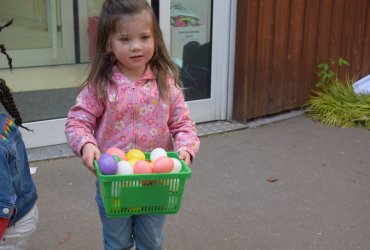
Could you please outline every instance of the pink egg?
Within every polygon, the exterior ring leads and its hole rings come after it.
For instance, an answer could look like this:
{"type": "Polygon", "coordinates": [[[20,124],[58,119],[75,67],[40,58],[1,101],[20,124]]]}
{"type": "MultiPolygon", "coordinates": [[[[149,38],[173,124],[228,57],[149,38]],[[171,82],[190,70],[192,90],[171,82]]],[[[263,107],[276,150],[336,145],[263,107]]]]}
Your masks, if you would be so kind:
{"type": "Polygon", "coordinates": [[[174,163],[172,159],[171,158],[166,156],[164,156],[157,158],[153,163],[153,172],[158,173],[167,173],[172,171],[174,167],[174,163]]]}
{"type": "Polygon", "coordinates": [[[134,167],[134,173],[137,174],[145,174],[152,173],[152,168],[148,161],[143,160],[139,160],[135,162],[134,167]]]}
{"type": "Polygon", "coordinates": [[[112,147],[110,148],[106,151],[106,155],[107,154],[114,156],[118,156],[121,160],[127,160],[127,158],[124,152],[120,149],[116,147],[112,147]]]}

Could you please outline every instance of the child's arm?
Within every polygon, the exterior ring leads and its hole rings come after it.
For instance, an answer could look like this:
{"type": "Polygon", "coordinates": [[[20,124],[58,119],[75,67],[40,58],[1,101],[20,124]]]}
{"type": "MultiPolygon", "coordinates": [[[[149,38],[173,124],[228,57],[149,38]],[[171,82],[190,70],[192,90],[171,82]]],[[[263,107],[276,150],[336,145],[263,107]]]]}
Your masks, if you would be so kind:
{"type": "Polygon", "coordinates": [[[171,85],[171,96],[170,115],[168,125],[174,140],[174,150],[178,152],[181,159],[183,159],[189,165],[194,158],[198,151],[200,142],[194,121],[190,118],[189,113],[189,108],[185,102],[184,97],[180,89],[177,88],[173,85],[171,85]]]}
{"type": "Polygon", "coordinates": [[[94,89],[89,87],[85,87],[80,93],[77,98],[75,105],[71,107],[68,113],[67,120],[65,127],[65,132],[68,144],[74,153],[79,156],[82,156],[82,150],[85,145],[89,143],[97,145],[96,139],[94,137],[94,130],[95,130],[97,121],[101,116],[104,110],[104,104],[100,101],[95,93],[94,89]]]}
{"type": "Polygon", "coordinates": [[[12,177],[8,160],[6,153],[0,141],[0,199],[0,214],[1,212],[0,221],[0,239],[1,239],[10,221],[10,220],[16,199],[16,195],[14,194],[14,190],[12,182],[12,177]]]}

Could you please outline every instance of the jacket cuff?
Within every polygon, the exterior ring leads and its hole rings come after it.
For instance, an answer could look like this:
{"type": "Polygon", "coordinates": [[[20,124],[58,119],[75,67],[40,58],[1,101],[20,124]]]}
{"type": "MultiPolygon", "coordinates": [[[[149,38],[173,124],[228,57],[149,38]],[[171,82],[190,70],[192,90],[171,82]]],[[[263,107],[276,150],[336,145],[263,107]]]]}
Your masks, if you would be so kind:
{"type": "Polygon", "coordinates": [[[14,207],[12,205],[6,204],[0,204],[0,216],[1,218],[10,219],[12,215],[12,212],[14,207]]]}

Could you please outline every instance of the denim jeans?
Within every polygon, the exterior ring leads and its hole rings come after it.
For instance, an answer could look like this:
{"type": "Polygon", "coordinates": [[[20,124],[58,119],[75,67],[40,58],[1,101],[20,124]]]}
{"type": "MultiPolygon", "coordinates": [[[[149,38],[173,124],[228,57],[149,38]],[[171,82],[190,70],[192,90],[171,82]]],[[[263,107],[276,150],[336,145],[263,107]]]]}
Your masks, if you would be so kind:
{"type": "Polygon", "coordinates": [[[115,218],[108,218],[105,212],[101,198],[98,183],[97,184],[96,201],[99,209],[99,213],[103,228],[104,250],[117,250],[130,249],[135,245],[137,250],[158,250],[162,249],[163,241],[163,232],[166,216],[164,215],[139,215],[127,217],[115,218]]]}
{"type": "Polygon", "coordinates": [[[28,242],[32,235],[35,231],[37,227],[39,221],[39,217],[37,205],[35,204],[31,210],[24,216],[13,225],[8,227],[3,237],[0,241],[0,250],[23,250],[28,249],[28,242]]]}

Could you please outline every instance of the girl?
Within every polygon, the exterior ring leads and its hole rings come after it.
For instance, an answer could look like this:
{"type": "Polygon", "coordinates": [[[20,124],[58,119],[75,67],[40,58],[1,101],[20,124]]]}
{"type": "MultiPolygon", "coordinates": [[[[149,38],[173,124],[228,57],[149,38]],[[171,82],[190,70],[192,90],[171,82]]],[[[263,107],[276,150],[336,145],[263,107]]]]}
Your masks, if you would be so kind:
{"type": "Polygon", "coordinates": [[[26,149],[23,141],[18,126],[22,127],[22,120],[14,103],[12,95],[4,80],[0,78],[0,173],[0,250],[13,249],[26,249],[27,243],[31,235],[36,229],[38,221],[38,212],[36,204],[37,196],[35,186],[30,173],[26,149]]]}
{"type": "MultiPolygon", "coordinates": [[[[103,3],[98,22],[95,55],[93,59],[89,76],[77,98],[76,104],[69,110],[65,131],[68,143],[73,151],[82,158],[84,165],[94,173],[93,160],[99,159],[100,155],[110,147],[118,147],[127,152],[134,148],[144,151],[150,151],[158,147],[178,152],[180,157],[189,165],[198,151],[199,141],[194,123],[189,116],[189,111],[178,83],[178,69],[172,61],[165,47],[160,29],[152,9],[146,0],[107,0],[103,3]]],[[[165,221],[165,215],[149,215],[133,216],[128,218],[108,219],[105,213],[97,184],[96,198],[103,227],[104,246],[106,250],[111,249],[129,249],[135,244],[137,249],[161,249],[163,244],[163,237],[162,233],[165,221]]]]}

